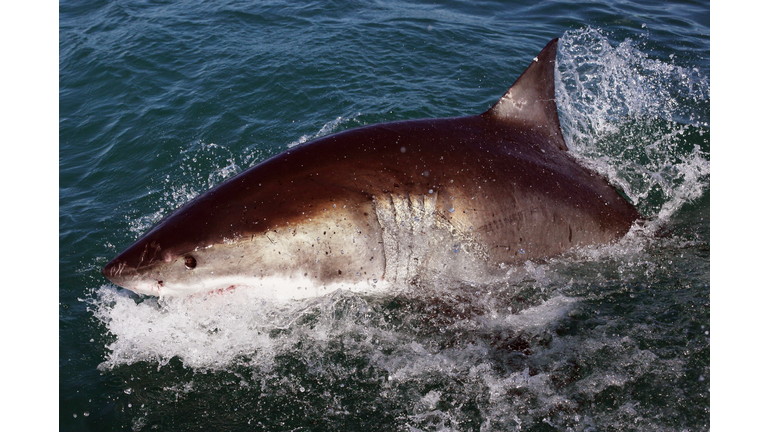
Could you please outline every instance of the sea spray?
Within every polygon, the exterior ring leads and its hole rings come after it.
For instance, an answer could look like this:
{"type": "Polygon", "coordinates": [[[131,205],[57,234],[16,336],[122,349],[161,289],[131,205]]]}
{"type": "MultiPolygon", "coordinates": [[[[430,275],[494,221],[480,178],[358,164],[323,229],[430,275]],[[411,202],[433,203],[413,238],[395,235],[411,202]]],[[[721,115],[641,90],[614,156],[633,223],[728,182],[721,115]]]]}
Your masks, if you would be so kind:
{"type": "Polygon", "coordinates": [[[674,64],[674,59],[654,59],[643,51],[644,41],[627,39],[614,47],[603,30],[587,27],[568,31],[561,39],[558,58],[559,78],[556,89],[561,124],[570,151],[584,163],[606,177],[626,194],[653,223],[647,226],[653,231],[666,222],[679,207],[700,197],[709,184],[709,114],[708,105],[710,89],[708,76],[698,68],[674,64]]]}

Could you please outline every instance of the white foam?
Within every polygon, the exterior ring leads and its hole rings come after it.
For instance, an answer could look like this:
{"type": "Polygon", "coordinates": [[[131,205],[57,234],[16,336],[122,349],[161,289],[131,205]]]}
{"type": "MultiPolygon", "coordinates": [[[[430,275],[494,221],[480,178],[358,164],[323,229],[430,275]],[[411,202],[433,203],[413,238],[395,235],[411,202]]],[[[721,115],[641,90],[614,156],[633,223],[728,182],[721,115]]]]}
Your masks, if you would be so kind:
{"type": "MultiPolygon", "coordinates": [[[[365,346],[375,340],[401,346],[401,354],[381,359],[386,368],[393,371],[391,378],[396,379],[402,374],[409,375],[418,371],[405,372],[411,368],[422,369],[428,366],[415,358],[424,356],[426,348],[411,340],[407,334],[393,333],[382,328],[368,327],[356,322],[356,318],[371,312],[372,308],[364,298],[348,290],[336,289],[318,297],[302,300],[287,301],[266,299],[257,290],[245,288],[194,296],[173,298],[137,297],[125,290],[105,284],[97,290],[93,299],[94,313],[116,340],[107,347],[111,353],[102,366],[108,368],[140,361],[149,361],[164,365],[173,357],[179,357],[185,365],[197,368],[223,368],[239,362],[268,364],[275,353],[308,332],[314,341],[322,341],[348,331],[367,335],[365,346]],[[301,325],[306,318],[313,322],[310,328],[301,325]],[[341,322],[337,321],[339,310],[347,317],[341,322]],[[280,338],[274,338],[274,332],[288,332],[280,338]]],[[[576,300],[558,296],[535,308],[517,315],[503,314],[493,321],[498,325],[510,326],[520,330],[530,330],[559,319],[576,300]]],[[[437,358],[422,359],[440,368],[464,360],[447,357],[441,361],[437,358]]],[[[474,347],[460,356],[475,356],[474,347]]]]}
{"type": "Polygon", "coordinates": [[[110,286],[103,286],[97,291],[95,315],[116,339],[108,347],[110,354],[101,367],[108,368],[140,361],[154,362],[161,366],[167,364],[172,357],[177,357],[189,367],[204,369],[219,369],[233,364],[237,361],[268,365],[279,342],[270,336],[270,332],[290,327],[291,321],[301,318],[302,310],[295,305],[291,307],[252,296],[252,291],[242,290],[182,298],[145,298],[140,302],[126,291],[110,286]]]}
{"type": "Polygon", "coordinates": [[[573,308],[577,302],[576,298],[559,295],[549,299],[540,305],[529,308],[522,311],[518,314],[510,314],[505,317],[506,324],[522,331],[530,331],[539,329],[566,316],[573,308]]]}

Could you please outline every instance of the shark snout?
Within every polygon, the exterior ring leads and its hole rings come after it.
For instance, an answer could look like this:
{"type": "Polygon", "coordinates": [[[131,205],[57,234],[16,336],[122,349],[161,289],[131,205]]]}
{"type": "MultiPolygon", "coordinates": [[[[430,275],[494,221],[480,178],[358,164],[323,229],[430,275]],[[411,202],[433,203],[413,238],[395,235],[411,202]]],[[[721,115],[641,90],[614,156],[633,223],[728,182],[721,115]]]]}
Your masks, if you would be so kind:
{"type": "Polygon", "coordinates": [[[118,257],[106,265],[102,270],[102,274],[113,283],[118,286],[131,290],[138,293],[154,295],[159,295],[160,292],[164,285],[163,280],[149,274],[149,272],[141,271],[129,265],[118,257]]]}

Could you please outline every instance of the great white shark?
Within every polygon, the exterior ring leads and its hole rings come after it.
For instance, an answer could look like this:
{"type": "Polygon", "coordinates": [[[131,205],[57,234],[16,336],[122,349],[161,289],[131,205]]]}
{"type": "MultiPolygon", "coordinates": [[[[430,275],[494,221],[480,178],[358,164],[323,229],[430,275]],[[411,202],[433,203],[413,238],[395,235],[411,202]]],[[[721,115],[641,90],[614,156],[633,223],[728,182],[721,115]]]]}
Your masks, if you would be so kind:
{"type": "Polygon", "coordinates": [[[606,179],[578,163],[569,152],[561,131],[555,99],[555,65],[558,39],[551,40],[502,98],[483,114],[454,118],[410,120],[366,126],[319,138],[270,158],[207,191],[166,217],[105,266],[102,273],[116,285],[147,295],[178,296],[248,285],[266,297],[290,298],[317,295],[337,287],[373,292],[395,284],[465,277],[473,272],[498,272],[525,261],[554,256],[575,247],[612,242],[624,236],[641,215],[606,179]]]}

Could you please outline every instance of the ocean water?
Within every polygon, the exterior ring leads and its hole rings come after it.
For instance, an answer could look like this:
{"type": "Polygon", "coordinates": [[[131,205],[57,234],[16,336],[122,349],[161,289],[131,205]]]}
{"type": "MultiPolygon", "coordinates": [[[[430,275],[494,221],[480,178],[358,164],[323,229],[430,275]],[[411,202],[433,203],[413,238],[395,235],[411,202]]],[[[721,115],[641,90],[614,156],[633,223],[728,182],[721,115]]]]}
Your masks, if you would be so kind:
{"type": "Polygon", "coordinates": [[[59,418],[60,430],[257,430],[528,431],[709,430],[710,403],[710,31],[708,2],[404,2],[227,2],[63,1],[59,6],[59,418]],[[557,99],[563,131],[571,153],[623,190],[647,219],[617,244],[580,249],[542,262],[528,262],[499,280],[431,287],[403,286],[390,295],[362,296],[340,290],[318,298],[283,303],[264,301],[252,290],[192,298],[160,299],[136,295],[110,284],[99,269],[165,215],[207,189],[266,158],[320,136],[363,125],[395,120],[470,115],[485,111],[511,85],[542,47],[559,36],[557,99]]]}

